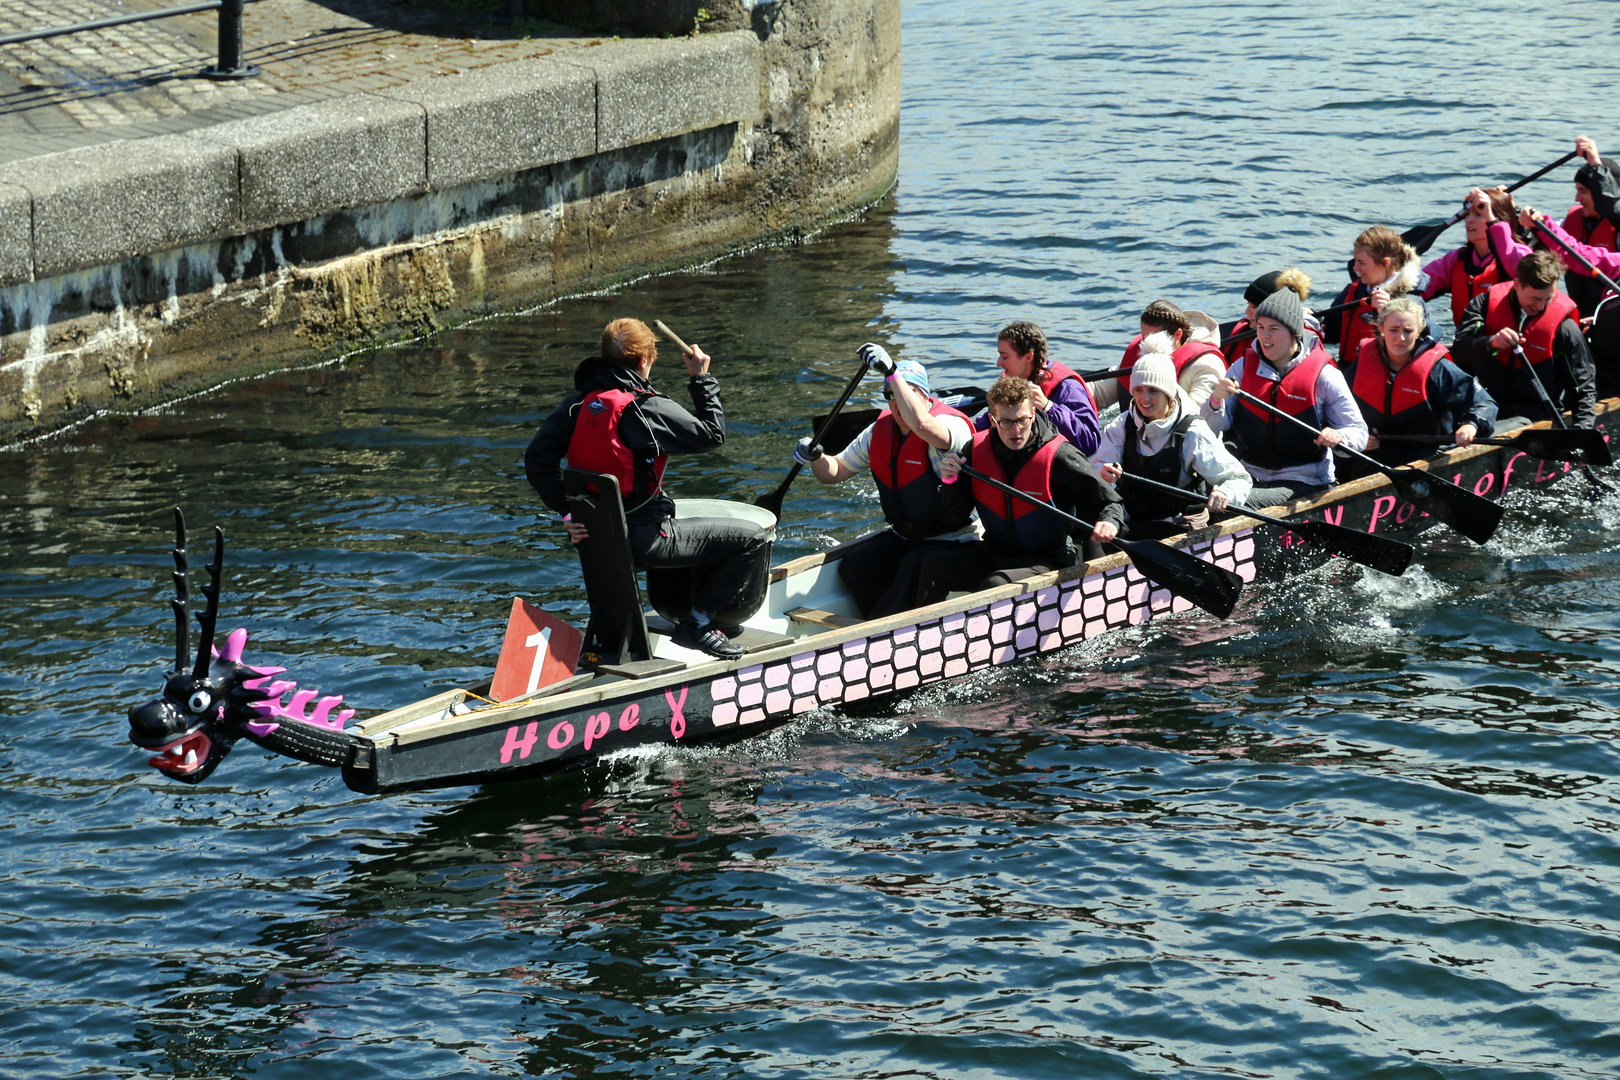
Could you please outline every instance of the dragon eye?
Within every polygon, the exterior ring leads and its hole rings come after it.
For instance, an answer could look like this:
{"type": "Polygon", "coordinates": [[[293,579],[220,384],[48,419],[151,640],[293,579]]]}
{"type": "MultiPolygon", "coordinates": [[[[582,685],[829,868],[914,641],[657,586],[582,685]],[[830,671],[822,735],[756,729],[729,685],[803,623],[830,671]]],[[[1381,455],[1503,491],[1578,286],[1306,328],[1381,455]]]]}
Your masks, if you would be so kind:
{"type": "Polygon", "coordinates": [[[205,711],[211,706],[213,699],[210,693],[205,690],[198,690],[191,695],[188,701],[188,706],[191,711],[199,714],[205,711]]]}

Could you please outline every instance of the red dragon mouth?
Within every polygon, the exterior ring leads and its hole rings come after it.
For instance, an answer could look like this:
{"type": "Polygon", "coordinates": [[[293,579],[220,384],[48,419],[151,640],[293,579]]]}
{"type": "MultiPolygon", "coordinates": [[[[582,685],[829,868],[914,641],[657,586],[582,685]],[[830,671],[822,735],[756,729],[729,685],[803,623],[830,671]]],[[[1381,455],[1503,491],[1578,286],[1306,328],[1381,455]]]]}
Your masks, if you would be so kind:
{"type": "Polygon", "coordinates": [[[192,773],[207,763],[212,747],[212,739],[200,729],[180,737],[172,742],[157,748],[158,753],[149,759],[148,764],[155,769],[168,775],[178,777],[192,773]]]}

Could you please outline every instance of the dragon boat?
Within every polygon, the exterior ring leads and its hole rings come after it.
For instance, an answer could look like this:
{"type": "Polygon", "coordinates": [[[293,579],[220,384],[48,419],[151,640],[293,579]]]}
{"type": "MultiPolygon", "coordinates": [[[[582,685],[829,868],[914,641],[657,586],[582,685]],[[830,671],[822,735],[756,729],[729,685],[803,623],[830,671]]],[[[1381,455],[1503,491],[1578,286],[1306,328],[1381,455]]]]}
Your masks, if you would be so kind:
{"type": "MultiPolygon", "coordinates": [[[[879,620],[861,621],[836,572],[838,559],[860,540],[771,567],[761,563],[752,612],[741,620],[742,659],[718,662],[669,641],[688,582],[649,572],[646,590],[655,612],[647,614],[625,542],[622,507],[612,478],[567,470],[575,515],[587,514],[592,540],[579,546],[592,618],[584,633],[517,598],[493,678],[359,719],[339,698],[300,688],[281,670],[244,661],[248,632],[237,628],[215,647],[226,541],[216,526],[195,657],[191,655],[188,553],[183,519],[176,509],[175,662],[159,697],[129,710],[130,736],[164,775],[192,784],[207,779],[239,740],[316,765],[338,769],[351,790],[375,794],[536,777],[590,764],[622,750],[731,741],[760,733],[810,712],[903,693],[1070,646],[1120,628],[1193,611],[1194,603],[1123,552],[995,589],[954,595],[937,604],[879,620]]],[[[1510,489],[1540,488],[1591,466],[1541,457],[1541,424],[1519,431],[1509,444],[1454,448],[1389,474],[1368,476],[1272,511],[1281,521],[1238,516],[1163,543],[1249,583],[1275,581],[1313,569],[1338,554],[1312,522],[1369,536],[1411,536],[1449,516],[1426,498],[1431,484],[1449,484],[1492,504],[1510,489]]],[[[1620,398],[1596,407],[1603,439],[1620,426],[1620,398]]]]}

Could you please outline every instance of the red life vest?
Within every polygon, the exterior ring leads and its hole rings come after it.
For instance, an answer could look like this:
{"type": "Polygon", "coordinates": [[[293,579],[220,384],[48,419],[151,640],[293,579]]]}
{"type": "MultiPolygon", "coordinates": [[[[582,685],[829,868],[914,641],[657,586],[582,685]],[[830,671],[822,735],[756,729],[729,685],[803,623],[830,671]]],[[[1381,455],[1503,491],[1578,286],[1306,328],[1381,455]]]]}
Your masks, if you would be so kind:
{"type": "Polygon", "coordinates": [[[1380,351],[1378,339],[1374,338],[1363,342],[1350,386],[1367,425],[1382,434],[1449,434],[1443,422],[1447,418],[1436,411],[1427,396],[1427,380],[1435,364],[1448,356],[1447,348],[1436,343],[1414,358],[1392,377],[1380,351]]]}
{"type": "Polygon", "coordinates": [[[1230,344],[1226,345],[1223,351],[1228,368],[1247,351],[1253,339],[1251,320],[1246,316],[1236,322],[1226,339],[1230,344]],[[1239,337],[1246,334],[1246,337],[1239,337]]]}
{"type": "MultiPolygon", "coordinates": [[[[1170,356],[1178,381],[1185,366],[1198,357],[1209,353],[1222,354],[1218,346],[1205,342],[1190,342],[1175,349],[1170,356]]],[[[1140,334],[1127,350],[1123,367],[1133,368],[1140,357],[1140,334]]],[[[1129,374],[1118,378],[1121,396],[1129,394],[1129,374]]]]}
{"type": "MultiPolygon", "coordinates": [[[[1577,240],[1590,245],[1618,251],[1616,230],[1612,223],[1601,217],[1590,219],[1586,218],[1583,209],[1578,205],[1571,208],[1563,222],[1564,230],[1577,240]]],[[[1570,272],[1590,276],[1590,272],[1583,267],[1577,267],[1570,272]]]]}
{"type": "MultiPolygon", "coordinates": [[[[1615,227],[1604,218],[1587,219],[1578,204],[1570,210],[1563,223],[1565,230],[1576,240],[1596,247],[1618,250],[1615,227]]],[[[1565,286],[1572,300],[1576,301],[1582,316],[1591,316],[1596,310],[1598,304],[1608,292],[1607,288],[1584,267],[1575,263],[1569,266],[1569,272],[1565,279],[1565,286]]]]}
{"type": "Polygon", "coordinates": [[[654,457],[639,456],[622,442],[619,429],[622,413],[639,395],[622,389],[588,391],[578,407],[574,429],[566,456],[571,467],[613,475],[618,481],[626,514],[659,493],[668,458],[667,454],[654,457]]]}
{"type": "MultiPolygon", "coordinates": [[[[959,520],[945,518],[941,511],[940,489],[942,482],[931,464],[928,443],[915,433],[903,436],[891,411],[885,409],[875,422],[869,449],[869,465],[877,485],[881,508],[887,521],[904,538],[916,540],[965,528],[971,514],[971,507],[963,507],[959,520]]],[[[930,397],[930,416],[959,416],[971,429],[971,421],[964,413],[930,397]]]]}
{"type": "MultiPolygon", "coordinates": [[[[1029,557],[1033,563],[1067,558],[1070,523],[1056,516],[974,478],[972,490],[987,540],[1001,555],[1029,557]]],[[[1013,478],[1006,477],[990,440],[999,437],[992,431],[976,432],[969,451],[969,460],[972,467],[988,476],[1049,503],[1052,499],[1051,472],[1055,456],[1066,440],[1056,433],[1034,453],[1013,478]]]]}
{"type": "MultiPolygon", "coordinates": [[[[1287,423],[1246,400],[1239,399],[1231,417],[1231,432],[1239,447],[1239,460],[1267,469],[1278,469],[1320,462],[1329,451],[1313,442],[1316,436],[1294,424],[1287,423]]],[[[1258,365],[1263,359],[1257,349],[1252,349],[1245,355],[1241,389],[1267,402],[1283,412],[1317,427],[1315,411],[1317,380],[1323,370],[1333,362],[1316,338],[1306,338],[1311,344],[1309,352],[1277,382],[1258,375],[1258,365]]]]}
{"type": "MultiPolygon", "coordinates": [[[[1557,330],[1565,319],[1578,320],[1577,307],[1567,294],[1557,290],[1543,313],[1528,321],[1521,330],[1510,299],[1515,282],[1505,282],[1489,287],[1485,319],[1485,333],[1490,335],[1507,328],[1519,330],[1522,350],[1540,374],[1542,365],[1550,361],[1557,330]]],[[[1510,372],[1522,365],[1514,351],[1490,349],[1487,354],[1495,364],[1510,372]]],[[[1547,387],[1551,391],[1554,383],[1548,382],[1547,387]]]]}
{"type": "Polygon", "coordinates": [[[1044,395],[1051,401],[1058,384],[1067,379],[1074,379],[1085,393],[1094,413],[1096,412],[1096,402],[1089,387],[1081,377],[1070,368],[1059,362],[1048,361],[1045,374],[1038,383],[1044,395]]]}
{"type": "MultiPolygon", "coordinates": [[[[1371,288],[1366,295],[1361,297],[1354,305],[1347,308],[1341,313],[1340,344],[1339,360],[1342,362],[1357,356],[1362,342],[1375,333],[1373,321],[1377,313],[1370,300],[1371,288]]],[[[1363,285],[1352,282],[1340,295],[1337,303],[1347,303],[1363,285]]]]}
{"type": "Polygon", "coordinates": [[[1126,368],[1130,368],[1134,366],[1140,355],[1140,347],[1143,334],[1139,333],[1128,343],[1119,366],[1126,368]]]}
{"type": "MultiPolygon", "coordinates": [[[[1530,371],[1512,350],[1505,351],[1488,348],[1475,364],[1475,376],[1506,415],[1519,415],[1534,420],[1547,416],[1546,406],[1536,388],[1530,371]]],[[[1551,356],[1558,329],[1566,319],[1577,319],[1577,307],[1567,294],[1557,292],[1542,315],[1528,321],[1520,332],[1522,348],[1549,395],[1558,401],[1560,382],[1551,356]]],[[[1512,301],[1514,282],[1505,282],[1488,288],[1484,332],[1488,337],[1505,328],[1519,329],[1512,301]]]]}
{"type": "Polygon", "coordinates": [[[1467,268],[1474,255],[1472,244],[1460,249],[1452,266],[1449,281],[1450,302],[1455,326],[1461,325],[1467,304],[1489,286],[1505,280],[1495,255],[1489,256],[1485,268],[1477,274],[1471,274],[1467,268]]]}

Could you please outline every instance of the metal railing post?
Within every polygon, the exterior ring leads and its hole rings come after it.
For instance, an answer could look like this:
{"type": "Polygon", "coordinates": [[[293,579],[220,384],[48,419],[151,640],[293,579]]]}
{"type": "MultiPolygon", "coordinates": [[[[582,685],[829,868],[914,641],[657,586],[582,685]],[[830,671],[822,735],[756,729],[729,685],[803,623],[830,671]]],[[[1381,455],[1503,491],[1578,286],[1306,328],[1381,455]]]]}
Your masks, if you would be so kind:
{"type": "Polygon", "coordinates": [[[242,18],[245,0],[221,0],[218,17],[218,65],[202,70],[203,77],[215,80],[236,80],[250,78],[260,74],[259,68],[243,63],[243,45],[242,18]]]}

